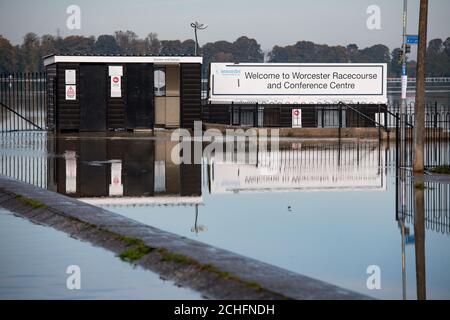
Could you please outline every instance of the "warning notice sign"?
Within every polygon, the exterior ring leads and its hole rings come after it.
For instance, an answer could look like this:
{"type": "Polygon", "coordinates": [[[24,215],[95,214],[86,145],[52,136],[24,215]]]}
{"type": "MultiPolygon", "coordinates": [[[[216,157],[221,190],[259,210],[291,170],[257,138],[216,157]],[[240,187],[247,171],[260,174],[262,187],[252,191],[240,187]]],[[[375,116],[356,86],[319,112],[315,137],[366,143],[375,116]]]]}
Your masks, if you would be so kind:
{"type": "Polygon", "coordinates": [[[111,79],[111,97],[121,97],[121,76],[112,76],[111,79]]]}
{"type": "Polygon", "coordinates": [[[65,99],[68,100],[76,100],[76,85],[66,85],[65,92],[65,99]]]}
{"type": "Polygon", "coordinates": [[[292,128],[301,128],[302,126],[302,118],[301,109],[292,109],[292,128]]]}

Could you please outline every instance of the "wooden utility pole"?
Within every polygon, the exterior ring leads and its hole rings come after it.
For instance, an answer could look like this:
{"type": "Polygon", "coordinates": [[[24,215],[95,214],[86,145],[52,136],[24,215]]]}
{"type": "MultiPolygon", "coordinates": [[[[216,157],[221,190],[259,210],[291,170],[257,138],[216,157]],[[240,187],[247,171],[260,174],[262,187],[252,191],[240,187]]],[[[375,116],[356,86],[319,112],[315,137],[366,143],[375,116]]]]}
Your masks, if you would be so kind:
{"type": "Polygon", "coordinates": [[[426,300],[426,274],[425,251],[425,212],[424,191],[423,189],[415,188],[413,192],[414,194],[414,231],[415,249],[416,271],[417,299],[420,300],[426,300]]]}
{"type": "Polygon", "coordinates": [[[414,136],[414,152],[413,171],[419,173],[423,173],[424,169],[424,146],[425,124],[425,70],[426,56],[427,32],[428,0],[420,0],[419,27],[419,40],[417,58],[416,94],[415,101],[415,113],[414,136]]]}

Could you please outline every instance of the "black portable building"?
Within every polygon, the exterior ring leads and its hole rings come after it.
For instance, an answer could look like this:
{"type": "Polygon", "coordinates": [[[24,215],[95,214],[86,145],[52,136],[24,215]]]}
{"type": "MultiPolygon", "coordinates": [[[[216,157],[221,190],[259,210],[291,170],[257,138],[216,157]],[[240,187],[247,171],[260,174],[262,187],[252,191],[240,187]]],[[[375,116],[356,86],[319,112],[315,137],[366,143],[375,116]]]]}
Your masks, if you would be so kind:
{"type": "Polygon", "coordinates": [[[44,65],[47,73],[48,97],[47,119],[49,128],[56,131],[103,131],[121,129],[151,129],[155,127],[174,128],[193,128],[194,121],[201,120],[201,74],[202,58],[197,56],[105,56],[83,55],[52,55],[44,57],[44,65]]]}

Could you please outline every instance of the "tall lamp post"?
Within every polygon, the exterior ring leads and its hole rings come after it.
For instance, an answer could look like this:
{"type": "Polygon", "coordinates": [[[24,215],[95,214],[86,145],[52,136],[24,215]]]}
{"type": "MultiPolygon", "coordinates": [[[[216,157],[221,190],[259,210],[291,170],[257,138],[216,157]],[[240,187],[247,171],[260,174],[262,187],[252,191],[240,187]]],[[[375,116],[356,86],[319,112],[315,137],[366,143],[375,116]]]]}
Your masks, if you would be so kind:
{"type": "Polygon", "coordinates": [[[207,25],[201,24],[198,22],[194,22],[196,23],[191,23],[191,27],[194,28],[195,38],[195,54],[197,57],[199,47],[198,43],[197,30],[203,30],[207,28],[209,26],[207,25]]]}

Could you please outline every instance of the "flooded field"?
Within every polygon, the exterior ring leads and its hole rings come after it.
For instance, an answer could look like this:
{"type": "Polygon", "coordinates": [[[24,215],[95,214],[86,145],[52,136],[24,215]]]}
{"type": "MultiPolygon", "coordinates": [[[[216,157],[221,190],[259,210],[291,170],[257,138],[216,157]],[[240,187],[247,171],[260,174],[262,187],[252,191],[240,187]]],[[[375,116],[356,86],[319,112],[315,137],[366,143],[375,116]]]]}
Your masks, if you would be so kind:
{"type": "Polygon", "coordinates": [[[175,286],[172,282],[161,280],[158,275],[147,270],[132,266],[128,263],[121,260],[110,252],[73,238],[64,233],[48,227],[36,225],[5,210],[0,207],[0,253],[3,258],[0,267],[0,299],[202,299],[199,294],[188,289],[175,286]],[[73,265],[79,266],[81,271],[81,290],[69,290],[65,284],[70,275],[66,273],[67,268],[73,265]]]}
{"type": "MultiPolygon", "coordinates": [[[[20,180],[94,204],[147,224],[365,294],[376,298],[389,299],[416,299],[417,288],[425,288],[429,299],[450,299],[450,185],[427,182],[421,188],[415,188],[410,174],[406,172],[406,179],[400,182],[395,165],[395,148],[386,143],[370,140],[308,140],[288,139],[281,141],[278,152],[258,147],[256,163],[242,163],[233,158],[225,160],[214,156],[204,156],[200,164],[175,164],[171,153],[176,143],[164,137],[151,137],[126,135],[110,137],[95,135],[48,136],[43,133],[11,133],[2,136],[0,146],[0,172],[20,180]],[[380,288],[369,289],[368,280],[373,270],[379,271],[380,288]],[[417,218],[422,217],[424,233],[417,218]],[[425,278],[416,276],[425,272],[425,278]]],[[[96,259],[108,259],[99,255],[96,259]]]]}

